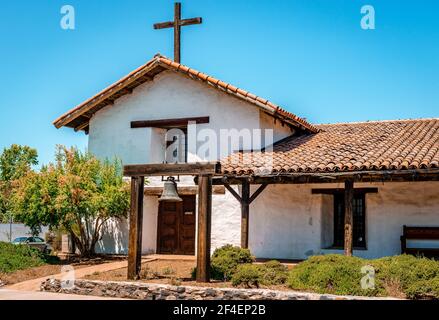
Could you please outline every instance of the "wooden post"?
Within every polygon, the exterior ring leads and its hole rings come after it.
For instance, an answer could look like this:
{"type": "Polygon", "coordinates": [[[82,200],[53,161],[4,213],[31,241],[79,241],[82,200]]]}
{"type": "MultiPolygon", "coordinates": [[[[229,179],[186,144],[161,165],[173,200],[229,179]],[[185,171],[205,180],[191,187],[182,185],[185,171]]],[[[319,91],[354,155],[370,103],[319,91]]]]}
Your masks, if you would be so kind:
{"type": "Polygon", "coordinates": [[[180,63],[181,61],[181,48],[180,50],[181,44],[181,27],[190,25],[201,24],[203,19],[201,17],[186,19],[181,20],[181,3],[177,2],[174,8],[174,21],[163,22],[154,24],[154,29],[174,28],[174,61],[180,63]]]}
{"type": "Polygon", "coordinates": [[[199,175],[198,186],[198,229],[197,252],[197,263],[196,282],[210,282],[210,253],[211,231],[211,218],[212,196],[212,177],[209,175],[199,175]]]}
{"type": "Polygon", "coordinates": [[[141,251],[142,237],[143,205],[144,176],[131,177],[131,204],[129,220],[129,240],[128,263],[128,279],[133,280],[139,279],[141,267],[141,251]]]}
{"type": "Polygon", "coordinates": [[[174,15],[174,61],[180,63],[181,61],[180,41],[181,31],[181,3],[177,2],[176,4],[175,2],[174,15]]]}
{"type": "Polygon", "coordinates": [[[354,184],[352,180],[345,180],[345,189],[344,193],[345,197],[345,222],[344,220],[345,225],[344,246],[344,252],[346,256],[353,256],[353,211],[354,189],[354,184]]]}
{"type": "Polygon", "coordinates": [[[250,186],[249,182],[245,180],[242,184],[241,205],[241,247],[244,248],[248,248],[249,230],[249,217],[250,195],[250,186]]]}

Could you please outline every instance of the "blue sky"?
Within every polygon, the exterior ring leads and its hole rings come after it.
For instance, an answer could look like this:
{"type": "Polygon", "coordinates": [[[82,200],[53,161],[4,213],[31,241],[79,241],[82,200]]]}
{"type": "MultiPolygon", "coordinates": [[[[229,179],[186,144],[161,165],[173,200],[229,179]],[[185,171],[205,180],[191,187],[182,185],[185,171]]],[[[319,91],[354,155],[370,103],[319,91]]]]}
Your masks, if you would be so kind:
{"type": "MultiPolygon", "coordinates": [[[[431,0],[406,1],[390,0],[289,0],[254,1],[232,0],[182,0],[182,18],[203,16],[203,25],[183,27],[182,59],[183,63],[262,96],[315,123],[432,117],[439,117],[439,1],[431,0]],[[361,8],[365,4],[373,5],[376,12],[376,30],[364,30],[360,28],[361,8]]],[[[52,160],[55,144],[75,145],[84,149],[87,144],[87,137],[70,129],[55,129],[51,123],[58,116],[88,98],[148,60],[157,52],[172,57],[172,30],[153,30],[152,24],[173,19],[173,1],[163,0],[75,0],[67,1],[50,0],[2,1],[0,9],[1,72],[0,83],[0,150],[14,143],[29,145],[38,149],[42,164],[52,160]],[[60,28],[60,8],[66,4],[73,5],[76,11],[76,30],[64,30],[60,28]]]]}

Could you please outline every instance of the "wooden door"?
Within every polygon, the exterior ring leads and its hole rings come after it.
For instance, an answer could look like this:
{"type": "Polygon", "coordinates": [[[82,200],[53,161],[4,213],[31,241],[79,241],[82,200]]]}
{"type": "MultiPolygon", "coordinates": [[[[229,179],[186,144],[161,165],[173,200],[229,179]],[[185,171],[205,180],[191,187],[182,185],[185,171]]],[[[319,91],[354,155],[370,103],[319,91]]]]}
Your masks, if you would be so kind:
{"type": "Polygon", "coordinates": [[[181,196],[183,202],[176,203],[168,202],[162,202],[159,204],[158,223],[157,252],[161,254],[176,254],[191,255],[195,254],[195,196],[181,196]]]}

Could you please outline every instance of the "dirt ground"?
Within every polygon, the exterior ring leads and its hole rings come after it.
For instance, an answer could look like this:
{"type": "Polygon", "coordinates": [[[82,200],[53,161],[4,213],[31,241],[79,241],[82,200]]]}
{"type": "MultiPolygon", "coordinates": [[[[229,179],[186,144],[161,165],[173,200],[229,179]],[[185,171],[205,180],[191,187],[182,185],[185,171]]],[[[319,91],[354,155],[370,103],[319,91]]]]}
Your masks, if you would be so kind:
{"type": "Polygon", "coordinates": [[[106,258],[83,259],[79,259],[75,258],[67,260],[68,259],[63,259],[54,264],[48,264],[37,267],[21,270],[6,274],[4,273],[0,273],[0,280],[3,285],[10,285],[25,281],[60,273],[63,266],[66,265],[71,265],[78,269],[91,266],[108,262],[119,261],[122,258],[116,257],[104,257],[106,258]]]}
{"type": "MultiPolygon", "coordinates": [[[[166,284],[179,286],[180,285],[190,286],[217,287],[221,288],[232,287],[231,282],[217,281],[213,280],[209,283],[199,283],[193,280],[191,274],[196,265],[196,261],[170,260],[157,260],[145,263],[142,263],[142,265],[139,282],[152,283],[166,284]]],[[[96,273],[84,277],[83,279],[91,280],[110,281],[127,281],[127,268],[122,268],[120,269],[104,272],[96,273]]],[[[288,290],[287,286],[271,286],[268,288],[279,290],[288,290]]]]}
{"type": "MultiPolygon", "coordinates": [[[[141,281],[154,282],[150,280],[157,280],[160,282],[165,282],[172,279],[191,280],[191,272],[195,265],[195,261],[164,260],[156,260],[142,264],[141,273],[141,281]]],[[[89,275],[84,278],[87,279],[92,280],[115,281],[126,281],[127,272],[127,268],[120,269],[89,275]]]]}

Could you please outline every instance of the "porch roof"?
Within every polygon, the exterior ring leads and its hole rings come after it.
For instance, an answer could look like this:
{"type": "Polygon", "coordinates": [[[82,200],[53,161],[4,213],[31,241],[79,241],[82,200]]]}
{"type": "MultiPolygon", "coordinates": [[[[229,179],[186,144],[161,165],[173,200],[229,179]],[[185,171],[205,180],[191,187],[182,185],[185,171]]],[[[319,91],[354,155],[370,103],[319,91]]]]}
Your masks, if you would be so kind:
{"type": "Polygon", "coordinates": [[[439,118],[431,119],[380,121],[316,125],[320,132],[298,136],[292,136],[275,143],[271,151],[246,153],[238,152],[221,161],[221,173],[227,176],[268,176],[272,175],[303,176],[315,174],[347,175],[355,173],[377,172],[388,173],[396,172],[409,173],[415,170],[434,172],[439,168],[439,118]]]}

